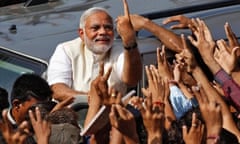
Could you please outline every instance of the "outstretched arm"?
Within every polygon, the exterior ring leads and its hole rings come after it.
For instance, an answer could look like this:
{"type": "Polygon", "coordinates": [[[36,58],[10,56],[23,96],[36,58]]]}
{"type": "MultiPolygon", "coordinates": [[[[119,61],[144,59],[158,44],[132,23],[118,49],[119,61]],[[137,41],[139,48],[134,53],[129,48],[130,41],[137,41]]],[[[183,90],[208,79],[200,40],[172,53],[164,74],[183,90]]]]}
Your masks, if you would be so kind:
{"type": "Polygon", "coordinates": [[[181,44],[181,40],[180,37],[171,31],[161,26],[156,23],[155,23],[149,19],[139,15],[131,15],[131,20],[135,31],[140,31],[138,30],[144,29],[150,32],[158,38],[166,47],[175,52],[179,52],[182,50],[172,45],[171,41],[169,40],[174,41],[179,44],[181,44]]]}
{"type": "Polygon", "coordinates": [[[189,72],[191,72],[196,81],[200,83],[206,94],[206,96],[210,96],[208,98],[209,101],[213,101],[216,102],[221,105],[221,110],[223,122],[223,128],[227,129],[228,130],[237,136],[239,140],[239,132],[232,118],[232,116],[230,112],[226,103],[225,102],[215,89],[212,87],[204,73],[201,69],[197,64],[195,59],[192,54],[189,48],[184,45],[184,49],[181,55],[184,59],[189,68],[189,72]]]}

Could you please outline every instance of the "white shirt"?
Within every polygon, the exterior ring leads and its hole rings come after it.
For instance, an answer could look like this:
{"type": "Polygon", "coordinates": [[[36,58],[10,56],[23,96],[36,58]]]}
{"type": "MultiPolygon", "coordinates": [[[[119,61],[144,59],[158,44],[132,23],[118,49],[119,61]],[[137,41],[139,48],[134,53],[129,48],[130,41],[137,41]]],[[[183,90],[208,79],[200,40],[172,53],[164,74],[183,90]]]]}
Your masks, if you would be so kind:
{"type": "Polygon", "coordinates": [[[99,61],[104,60],[104,72],[106,72],[109,67],[112,66],[112,71],[110,77],[108,81],[109,85],[125,94],[127,86],[121,81],[121,77],[123,70],[123,60],[124,62],[123,48],[114,46],[104,55],[96,57],[89,49],[85,47],[80,38],[76,38],[76,39],[66,42],[59,44],[56,49],[50,60],[47,76],[48,83],[51,85],[58,83],[63,83],[67,85],[75,90],[85,92],[89,92],[91,82],[96,78],[99,72],[99,61]]]}
{"type": "Polygon", "coordinates": [[[11,113],[11,109],[8,109],[7,116],[8,119],[12,125],[17,125],[16,122],[13,117],[11,113]]]}

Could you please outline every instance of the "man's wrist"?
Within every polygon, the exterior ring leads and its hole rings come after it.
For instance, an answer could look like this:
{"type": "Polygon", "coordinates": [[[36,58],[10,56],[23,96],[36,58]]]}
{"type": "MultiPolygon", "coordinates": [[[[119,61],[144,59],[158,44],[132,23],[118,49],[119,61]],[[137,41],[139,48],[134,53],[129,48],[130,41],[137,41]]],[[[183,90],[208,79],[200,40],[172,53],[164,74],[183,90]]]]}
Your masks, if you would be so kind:
{"type": "Polygon", "coordinates": [[[158,134],[149,134],[148,139],[148,143],[161,144],[162,144],[162,136],[159,132],[158,134]]]}
{"type": "Polygon", "coordinates": [[[128,51],[132,50],[133,49],[137,48],[137,46],[138,46],[136,42],[133,43],[133,44],[126,46],[124,46],[124,49],[128,51]]]}

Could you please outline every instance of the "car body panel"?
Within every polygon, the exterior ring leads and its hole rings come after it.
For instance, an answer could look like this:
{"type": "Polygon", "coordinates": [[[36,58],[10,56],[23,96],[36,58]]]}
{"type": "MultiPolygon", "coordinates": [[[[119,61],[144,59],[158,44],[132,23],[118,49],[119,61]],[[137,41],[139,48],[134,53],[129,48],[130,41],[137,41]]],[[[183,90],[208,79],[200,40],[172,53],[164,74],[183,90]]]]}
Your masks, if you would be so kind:
{"type": "MultiPolygon", "coordinates": [[[[78,36],[77,30],[79,23],[79,18],[82,12],[89,7],[98,6],[104,7],[108,9],[111,15],[115,18],[123,13],[121,0],[94,0],[90,1],[70,0],[57,0],[52,2],[51,2],[37,6],[29,7],[23,7],[23,4],[13,5],[1,8],[0,17],[0,45],[17,51],[20,51],[26,54],[43,59],[43,60],[48,61],[55,48],[58,43],[73,39],[78,36]],[[14,33],[9,30],[12,25],[16,25],[16,32],[14,33]]],[[[132,0],[128,1],[131,13],[136,13],[141,14],[152,13],[156,11],[163,11],[167,9],[167,8],[172,9],[176,8],[179,4],[182,7],[188,6],[192,6],[197,4],[206,3],[206,0],[198,1],[200,0],[180,0],[178,1],[170,0],[148,2],[147,6],[145,0],[132,0]]],[[[159,22],[161,22],[163,18],[159,18],[159,22]]],[[[201,15],[204,16],[204,13],[201,15]]]]}
{"type": "MultiPolygon", "coordinates": [[[[24,7],[24,3],[23,3],[1,7],[0,12],[0,46],[4,47],[5,51],[9,50],[29,59],[31,59],[32,63],[39,62],[45,65],[45,71],[47,68],[47,64],[57,45],[62,42],[70,40],[78,36],[78,31],[79,19],[83,11],[94,6],[106,7],[114,19],[119,15],[123,15],[122,0],[54,0],[47,3],[28,7],[24,7]],[[10,29],[15,25],[17,29],[10,29]]],[[[138,0],[128,0],[130,12],[147,16],[160,25],[162,25],[162,20],[169,16],[179,14],[183,14],[189,17],[199,17],[205,20],[211,31],[215,39],[226,38],[224,27],[225,22],[229,22],[238,37],[240,34],[240,22],[238,19],[240,16],[240,1],[226,0],[158,0],[154,1],[138,0]],[[217,2],[222,2],[219,4],[215,3],[217,2]]],[[[138,44],[142,57],[144,65],[152,64],[156,64],[156,48],[160,46],[161,42],[150,33],[146,31],[142,30],[138,32],[138,44]]],[[[190,34],[190,30],[174,30],[175,33],[179,34],[181,33],[190,34]]],[[[115,40],[115,44],[121,45],[121,40],[116,32],[115,40]]],[[[139,87],[145,86],[145,78],[143,74],[142,84],[139,87]]],[[[170,24],[163,27],[170,28],[170,24]]]]}

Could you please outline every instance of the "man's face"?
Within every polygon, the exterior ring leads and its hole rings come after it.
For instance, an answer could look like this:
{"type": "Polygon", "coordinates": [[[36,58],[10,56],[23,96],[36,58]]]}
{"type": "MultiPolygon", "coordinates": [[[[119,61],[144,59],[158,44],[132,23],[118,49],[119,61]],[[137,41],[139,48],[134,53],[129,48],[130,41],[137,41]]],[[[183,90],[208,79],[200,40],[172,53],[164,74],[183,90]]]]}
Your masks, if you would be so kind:
{"type": "Polygon", "coordinates": [[[28,114],[28,110],[30,107],[38,102],[38,100],[34,99],[36,98],[30,97],[29,99],[23,102],[19,102],[15,101],[17,103],[15,104],[14,105],[12,109],[13,115],[13,116],[17,124],[19,124],[24,121],[27,114],[28,114]]]}
{"type": "Polygon", "coordinates": [[[114,35],[113,26],[112,20],[110,16],[104,12],[97,12],[87,17],[86,22],[85,20],[85,25],[84,29],[80,29],[79,32],[79,34],[81,38],[89,49],[94,53],[97,54],[102,54],[106,52],[112,47],[114,35]]]}

